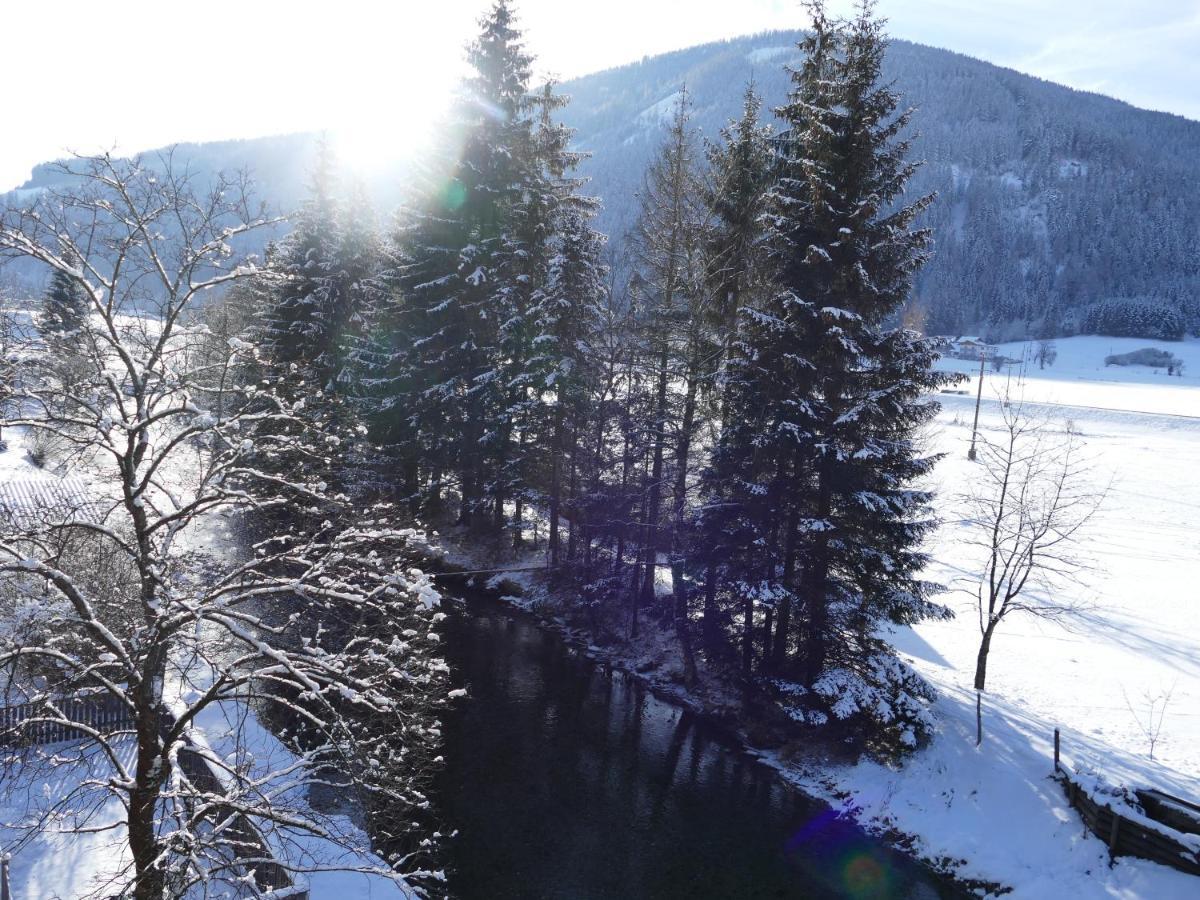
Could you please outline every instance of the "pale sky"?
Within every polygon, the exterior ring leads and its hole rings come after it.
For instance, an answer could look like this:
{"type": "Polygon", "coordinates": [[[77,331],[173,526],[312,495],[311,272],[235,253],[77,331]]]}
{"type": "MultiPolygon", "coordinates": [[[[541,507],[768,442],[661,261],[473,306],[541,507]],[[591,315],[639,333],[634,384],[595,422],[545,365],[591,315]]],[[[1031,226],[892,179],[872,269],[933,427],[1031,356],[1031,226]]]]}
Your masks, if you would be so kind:
{"type": "MultiPolygon", "coordinates": [[[[0,4],[0,66],[3,76],[0,141],[0,191],[24,182],[34,164],[74,151],[113,149],[126,153],[176,143],[329,128],[345,136],[340,152],[365,164],[414,144],[460,72],[463,48],[489,0],[213,0],[183,3],[177,0],[3,0],[0,4]]],[[[1059,82],[1200,120],[1200,0],[879,0],[894,36],[965,53],[1059,82]]],[[[802,27],[807,22],[797,0],[516,0],[529,47],[538,57],[537,71],[567,78],[697,43],[769,29],[802,27]]],[[[834,10],[847,10],[851,0],[833,0],[834,10]]]]}

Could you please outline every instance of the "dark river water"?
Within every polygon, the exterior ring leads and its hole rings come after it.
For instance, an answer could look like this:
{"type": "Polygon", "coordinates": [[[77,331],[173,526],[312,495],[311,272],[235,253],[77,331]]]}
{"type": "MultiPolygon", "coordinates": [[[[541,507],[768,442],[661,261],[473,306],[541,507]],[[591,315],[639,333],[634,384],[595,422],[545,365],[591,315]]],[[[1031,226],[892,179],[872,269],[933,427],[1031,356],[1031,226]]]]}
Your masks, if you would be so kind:
{"type": "Polygon", "coordinates": [[[438,805],[460,834],[447,843],[447,863],[450,889],[458,900],[648,898],[928,898],[965,896],[923,869],[783,785],[774,774],[694,716],[658,699],[621,673],[609,674],[550,632],[492,602],[471,602],[447,622],[445,649],[457,682],[470,692],[445,719],[446,763],[439,790],[438,805]]]}

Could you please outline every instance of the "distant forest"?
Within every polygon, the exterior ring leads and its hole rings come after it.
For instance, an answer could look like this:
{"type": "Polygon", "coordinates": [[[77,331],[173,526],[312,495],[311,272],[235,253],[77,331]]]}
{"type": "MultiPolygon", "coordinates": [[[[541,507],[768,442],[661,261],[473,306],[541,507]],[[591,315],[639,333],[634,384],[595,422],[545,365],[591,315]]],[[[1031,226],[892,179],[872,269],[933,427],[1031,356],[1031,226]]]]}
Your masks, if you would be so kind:
{"type": "MultiPolygon", "coordinates": [[[[909,184],[908,197],[937,192],[937,199],[921,218],[934,233],[933,258],[917,277],[907,319],[934,334],[980,333],[993,340],[1094,333],[1169,338],[1200,332],[1200,123],[1081,92],[950,52],[897,40],[889,44],[884,75],[920,113],[911,158],[924,161],[909,184]]],[[[636,216],[641,179],[668,123],[673,98],[685,84],[694,104],[692,122],[706,138],[716,140],[720,127],[739,114],[745,85],[752,79],[764,99],[763,124],[775,124],[771,109],[785,99],[788,81],[783,65],[797,60],[799,32],[770,32],[670,53],[564,83],[559,89],[572,100],[561,112],[578,148],[590,154],[579,170],[591,180],[585,191],[603,201],[596,227],[609,235],[613,255],[618,258],[636,216]]],[[[195,172],[249,166],[265,196],[284,210],[298,207],[315,160],[316,134],[180,146],[195,172]]],[[[398,170],[377,174],[367,188],[382,213],[399,203],[411,173],[398,170]]],[[[54,168],[40,165],[23,190],[54,184],[54,168]]]]}
{"type": "MultiPolygon", "coordinates": [[[[908,185],[908,198],[934,192],[939,196],[921,220],[934,231],[934,256],[916,280],[912,302],[924,313],[926,330],[939,334],[981,333],[998,340],[1091,332],[1172,338],[1200,329],[1200,124],[1180,117],[1141,110],[1112,99],[1077,91],[948,51],[895,40],[889,45],[884,74],[919,112],[911,158],[925,161],[908,185]]],[[[771,122],[770,109],[785,101],[788,83],[783,64],[796,61],[800,32],[772,32],[670,53],[566,83],[562,89],[573,98],[563,117],[575,129],[578,146],[592,155],[580,168],[593,179],[589,189],[605,201],[598,226],[619,241],[635,217],[641,174],[657,143],[664,100],[685,85],[695,102],[694,122],[709,139],[739,111],[744,86],[752,79],[765,100],[764,121],[771,122]]]]}

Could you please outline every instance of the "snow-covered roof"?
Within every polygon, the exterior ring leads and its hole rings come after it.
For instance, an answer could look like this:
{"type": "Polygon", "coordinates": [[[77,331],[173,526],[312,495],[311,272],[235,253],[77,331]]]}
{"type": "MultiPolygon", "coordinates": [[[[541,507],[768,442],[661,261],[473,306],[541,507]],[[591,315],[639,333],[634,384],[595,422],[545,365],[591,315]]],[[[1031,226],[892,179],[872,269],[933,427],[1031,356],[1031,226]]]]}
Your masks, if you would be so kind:
{"type": "Polygon", "coordinates": [[[77,520],[95,522],[101,518],[84,481],[76,477],[47,476],[11,479],[0,482],[0,521],[9,526],[24,529],[51,521],[77,520]]]}

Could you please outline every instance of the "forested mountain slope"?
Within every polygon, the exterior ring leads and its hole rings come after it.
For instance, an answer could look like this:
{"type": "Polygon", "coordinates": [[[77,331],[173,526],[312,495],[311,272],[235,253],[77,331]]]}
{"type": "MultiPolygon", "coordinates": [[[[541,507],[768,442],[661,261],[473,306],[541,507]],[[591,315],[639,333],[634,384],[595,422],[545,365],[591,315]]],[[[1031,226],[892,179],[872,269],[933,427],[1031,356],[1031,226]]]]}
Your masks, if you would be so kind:
{"type": "MultiPolygon", "coordinates": [[[[1167,114],[1144,111],[1106,97],[1080,92],[947,51],[896,40],[890,47],[886,70],[917,111],[912,156],[925,161],[909,190],[939,195],[924,221],[935,233],[935,256],[918,277],[913,302],[925,311],[928,331],[939,333],[983,332],[998,339],[1092,330],[1120,333],[1130,319],[1136,332],[1145,321],[1200,325],[1200,123],[1167,114]]],[[[570,81],[563,88],[573,99],[563,112],[580,148],[592,153],[583,170],[593,179],[589,190],[605,201],[600,223],[618,249],[632,221],[643,173],[680,89],[686,85],[694,105],[696,126],[709,138],[738,113],[745,84],[752,78],[771,108],[784,100],[788,82],[783,66],[796,60],[798,32],[772,32],[686,49],[570,81]]],[[[245,166],[253,171],[262,195],[283,210],[298,204],[314,160],[315,134],[179,146],[196,174],[245,166]]],[[[384,214],[403,196],[404,173],[377,172],[365,187],[384,214]]],[[[40,165],[15,197],[55,182],[53,169],[40,165]]]]}
{"type": "MultiPolygon", "coordinates": [[[[1000,338],[1082,327],[1085,308],[1107,298],[1136,298],[1183,308],[1193,326],[1200,316],[1200,122],[1142,110],[1106,97],[1081,92],[947,51],[895,40],[888,51],[887,72],[917,111],[912,157],[926,161],[909,186],[912,192],[940,195],[924,221],[935,231],[935,256],[917,281],[916,300],[926,308],[930,331],[961,333],[981,328],[1000,338]]],[[[773,32],[674,52],[568,82],[563,88],[573,98],[564,115],[577,130],[577,143],[593,155],[584,168],[593,179],[591,190],[606,201],[601,228],[619,237],[632,222],[641,176],[676,94],[685,83],[695,106],[695,123],[709,137],[739,112],[744,85],[752,78],[771,108],[783,101],[789,81],[783,65],[796,60],[799,32],[773,32]]]]}

